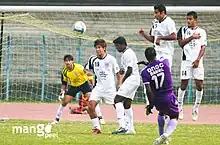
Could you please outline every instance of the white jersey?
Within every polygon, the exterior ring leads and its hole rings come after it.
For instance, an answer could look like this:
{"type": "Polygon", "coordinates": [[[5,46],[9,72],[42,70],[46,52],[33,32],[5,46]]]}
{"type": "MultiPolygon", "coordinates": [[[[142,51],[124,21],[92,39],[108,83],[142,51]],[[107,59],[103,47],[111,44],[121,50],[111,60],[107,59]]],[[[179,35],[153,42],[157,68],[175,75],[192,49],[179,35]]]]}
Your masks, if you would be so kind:
{"type": "Polygon", "coordinates": [[[156,45],[156,38],[159,36],[165,36],[169,35],[173,33],[176,33],[176,30],[175,23],[170,17],[166,16],[162,22],[160,22],[156,19],[154,19],[152,23],[152,27],[150,33],[151,36],[155,36],[154,39],[155,50],[158,51],[163,52],[168,54],[173,55],[174,51],[174,41],[166,40],[160,40],[160,45],[156,45]]]}
{"type": "Polygon", "coordinates": [[[138,64],[137,58],[135,53],[132,49],[128,48],[123,52],[123,53],[121,57],[121,67],[124,71],[126,73],[128,67],[132,67],[132,74],[126,79],[131,79],[131,81],[135,81],[136,83],[136,81],[140,82],[139,78],[140,79],[139,71],[138,66],[137,62],[138,64]]]}
{"type": "Polygon", "coordinates": [[[93,70],[96,79],[96,83],[95,87],[100,91],[106,92],[110,92],[116,90],[115,75],[115,74],[119,72],[119,67],[115,58],[109,54],[105,54],[107,55],[105,57],[101,59],[97,57],[94,57],[89,60],[87,69],[93,70]]]}
{"type": "MultiPolygon", "coordinates": [[[[197,27],[193,29],[186,26],[182,27],[181,27],[178,32],[178,40],[182,40],[187,38],[191,36],[195,33],[201,34],[199,35],[202,36],[198,39],[194,39],[192,40],[183,47],[183,53],[182,60],[192,61],[190,62],[192,62],[196,60],[199,55],[201,48],[201,46],[205,45],[206,47],[207,43],[207,38],[206,31],[204,29],[197,27]]],[[[202,58],[201,59],[202,61],[202,58]]]]}

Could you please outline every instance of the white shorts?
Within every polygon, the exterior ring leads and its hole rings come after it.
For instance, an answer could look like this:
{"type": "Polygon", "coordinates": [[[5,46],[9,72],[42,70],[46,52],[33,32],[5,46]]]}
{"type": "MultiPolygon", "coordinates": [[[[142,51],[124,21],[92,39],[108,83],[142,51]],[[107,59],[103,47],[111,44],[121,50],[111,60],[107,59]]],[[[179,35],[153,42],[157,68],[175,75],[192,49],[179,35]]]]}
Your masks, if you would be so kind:
{"type": "Polygon", "coordinates": [[[171,54],[160,51],[155,52],[157,53],[156,58],[158,60],[162,58],[163,58],[168,60],[170,67],[169,65],[170,69],[172,66],[172,62],[173,56],[171,54]]]}
{"type": "Polygon", "coordinates": [[[127,78],[123,84],[122,84],[117,92],[117,94],[126,98],[128,98],[132,100],[133,100],[136,92],[140,84],[141,83],[136,82],[138,83],[134,83],[133,81],[133,83],[128,81],[128,80],[127,78]]]}
{"type": "Polygon", "coordinates": [[[100,103],[101,100],[104,100],[106,104],[114,104],[114,99],[116,95],[116,91],[112,90],[114,91],[109,92],[105,92],[101,91],[95,87],[92,91],[89,100],[94,100],[99,103],[100,103]]]}
{"type": "Polygon", "coordinates": [[[202,64],[202,63],[197,67],[199,68],[193,68],[192,66],[192,62],[190,61],[182,61],[181,64],[181,69],[180,74],[181,80],[194,79],[200,80],[204,80],[204,68],[202,64]]]}

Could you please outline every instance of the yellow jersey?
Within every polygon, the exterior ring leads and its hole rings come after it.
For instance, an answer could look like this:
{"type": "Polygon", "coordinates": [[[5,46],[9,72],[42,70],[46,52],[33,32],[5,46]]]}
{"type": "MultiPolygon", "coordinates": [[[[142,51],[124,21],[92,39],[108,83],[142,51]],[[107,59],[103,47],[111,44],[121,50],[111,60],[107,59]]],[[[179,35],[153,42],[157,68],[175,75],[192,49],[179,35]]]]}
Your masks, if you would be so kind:
{"type": "Polygon", "coordinates": [[[62,78],[63,80],[61,81],[64,81],[74,87],[77,87],[83,84],[87,81],[88,81],[88,77],[86,73],[84,71],[84,67],[82,65],[75,63],[73,63],[74,67],[72,70],[70,70],[65,66],[62,70],[62,78]]]}

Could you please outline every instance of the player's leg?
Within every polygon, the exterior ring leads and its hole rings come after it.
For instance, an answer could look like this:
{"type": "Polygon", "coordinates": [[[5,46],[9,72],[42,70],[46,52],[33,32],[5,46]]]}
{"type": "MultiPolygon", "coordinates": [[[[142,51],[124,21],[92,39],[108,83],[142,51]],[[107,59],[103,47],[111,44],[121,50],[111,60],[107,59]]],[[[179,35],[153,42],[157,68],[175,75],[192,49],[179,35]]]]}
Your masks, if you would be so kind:
{"type": "Polygon", "coordinates": [[[192,116],[192,118],[195,122],[198,119],[199,107],[201,103],[203,95],[203,87],[204,73],[204,69],[203,67],[199,67],[194,69],[193,70],[193,76],[195,80],[196,90],[196,96],[195,103],[193,109],[192,116]]]}
{"type": "Polygon", "coordinates": [[[125,115],[125,119],[127,123],[127,127],[128,131],[127,130],[126,134],[136,134],[136,132],[134,128],[133,117],[133,111],[131,103],[132,105],[132,99],[128,98],[127,97],[124,101],[125,115]]]}
{"type": "Polygon", "coordinates": [[[100,124],[103,125],[105,124],[105,121],[102,115],[101,109],[99,104],[99,102],[96,106],[95,110],[99,120],[100,124]]]}
{"type": "Polygon", "coordinates": [[[70,106],[69,108],[70,112],[70,114],[83,114],[85,110],[86,112],[88,105],[88,98],[85,98],[83,94],[80,92],[78,92],[76,96],[76,99],[78,96],[79,100],[78,102],[79,106],[75,107],[74,108],[70,106]]]}
{"type": "Polygon", "coordinates": [[[183,119],[183,106],[184,98],[187,86],[188,86],[188,82],[189,80],[192,76],[192,71],[191,62],[186,61],[182,61],[181,63],[181,67],[180,74],[181,82],[180,86],[178,90],[178,94],[177,98],[179,106],[180,113],[179,115],[179,119],[183,119]]]}
{"type": "MultiPolygon", "coordinates": [[[[132,134],[136,134],[135,133],[134,129],[133,124],[133,111],[131,107],[131,103],[134,97],[135,93],[137,90],[139,86],[139,85],[138,81],[137,84],[133,83],[133,84],[129,82],[133,82],[131,81],[127,79],[121,86],[118,91],[114,101],[115,101],[116,111],[119,124],[119,129],[113,132],[113,133],[117,134],[118,132],[121,133],[126,133],[128,130],[129,129],[133,131],[134,131],[132,134]],[[125,116],[129,121],[127,121],[131,124],[129,125],[131,128],[126,129],[125,116]],[[125,112],[125,110],[123,102],[127,103],[128,104],[126,110],[125,112]]],[[[137,80],[139,79],[134,78],[137,80]]]]}
{"type": "Polygon", "coordinates": [[[160,144],[165,143],[167,142],[169,137],[173,132],[176,128],[178,123],[178,119],[179,113],[178,104],[176,98],[176,96],[172,93],[168,95],[167,100],[164,101],[160,103],[162,109],[161,110],[163,111],[159,111],[160,113],[158,114],[162,116],[164,113],[161,112],[165,112],[167,116],[168,115],[170,119],[167,124],[165,131],[162,130],[163,124],[164,126],[164,122],[163,118],[161,118],[159,119],[159,115],[158,118],[158,125],[160,128],[159,123],[161,126],[161,131],[159,127],[159,129],[160,137],[155,140],[154,144],[160,144]],[[161,119],[161,122],[160,120],[161,119]]]}
{"type": "Polygon", "coordinates": [[[158,124],[158,128],[159,136],[160,136],[164,133],[165,119],[165,114],[161,112],[159,112],[157,119],[158,124]]]}
{"type": "Polygon", "coordinates": [[[112,132],[112,134],[117,134],[124,133],[128,130],[126,129],[125,116],[125,110],[123,104],[123,103],[126,98],[122,96],[117,94],[115,97],[114,102],[116,110],[116,113],[119,125],[119,129],[112,132]]]}
{"type": "Polygon", "coordinates": [[[65,97],[64,98],[58,108],[56,113],[56,117],[55,120],[50,124],[57,124],[60,120],[63,112],[64,106],[65,108],[67,104],[70,103],[73,98],[73,96],[75,96],[77,94],[78,90],[76,87],[72,87],[72,85],[68,90],[65,97]]]}
{"type": "Polygon", "coordinates": [[[55,124],[59,123],[60,120],[62,116],[63,112],[63,110],[69,102],[72,102],[70,101],[74,98],[72,96],[68,95],[66,95],[64,99],[62,101],[57,110],[56,114],[56,118],[55,119],[51,124],[55,124]]]}

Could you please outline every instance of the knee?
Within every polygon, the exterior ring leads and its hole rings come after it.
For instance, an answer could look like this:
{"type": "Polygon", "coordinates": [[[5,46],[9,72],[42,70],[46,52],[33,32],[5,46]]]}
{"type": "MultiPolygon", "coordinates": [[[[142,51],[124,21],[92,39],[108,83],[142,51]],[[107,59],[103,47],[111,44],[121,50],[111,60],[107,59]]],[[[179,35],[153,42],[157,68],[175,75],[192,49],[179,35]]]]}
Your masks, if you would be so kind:
{"type": "Polygon", "coordinates": [[[124,97],[120,96],[121,95],[116,95],[115,99],[114,100],[114,104],[121,102],[125,101],[124,100],[124,97]]]}
{"type": "Polygon", "coordinates": [[[160,117],[161,116],[165,116],[165,114],[161,112],[159,112],[160,117]]]}
{"type": "Polygon", "coordinates": [[[95,111],[96,102],[92,100],[90,102],[89,100],[88,107],[89,112],[91,112],[95,111]]]}
{"type": "Polygon", "coordinates": [[[181,87],[180,85],[181,90],[186,90],[186,88],[188,85],[188,80],[182,80],[181,83],[181,87]]]}
{"type": "Polygon", "coordinates": [[[130,109],[131,108],[131,104],[132,100],[130,99],[125,99],[124,101],[124,105],[123,103],[125,109],[130,109]]]}
{"type": "Polygon", "coordinates": [[[196,81],[196,88],[198,91],[202,91],[203,87],[203,82],[201,81],[196,81]]]}

